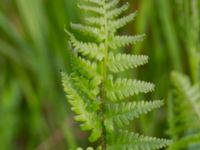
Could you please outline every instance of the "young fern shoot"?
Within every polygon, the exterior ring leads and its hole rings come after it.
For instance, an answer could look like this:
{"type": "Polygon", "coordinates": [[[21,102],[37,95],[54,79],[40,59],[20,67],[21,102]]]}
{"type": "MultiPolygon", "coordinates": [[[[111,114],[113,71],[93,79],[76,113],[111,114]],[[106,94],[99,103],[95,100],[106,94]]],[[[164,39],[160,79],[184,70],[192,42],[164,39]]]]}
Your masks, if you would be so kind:
{"type": "Polygon", "coordinates": [[[122,16],[123,12],[128,9],[129,4],[127,3],[119,7],[117,7],[120,0],[82,0],[78,7],[83,10],[90,13],[89,17],[85,17],[86,24],[77,24],[71,23],[71,28],[76,31],[78,31],[89,37],[94,38],[90,40],[81,41],[73,34],[67,30],[66,31],[69,37],[69,43],[73,51],[71,54],[72,66],[72,71],[70,74],[66,73],[62,73],[63,85],[69,102],[76,115],[74,120],[81,122],[81,126],[82,130],[90,130],[92,134],[88,137],[90,142],[100,141],[100,146],[96,149],[109,150],[147,150],[163,148],[169,144],[168,140],[151,137],[147,137],[127,130],[121,129],[126,125],[136,118],[138,118],[141,114],[145,114],[152,110],[161,106],[163,102],[159,100],[151,101],[127,101],[126,99],[137,94],[150,92],[154,90],[154,84],[148,82],[124,78],[117,77],[119,73],[125,70],[136,68],[148,62],[148,57],[141,55],[134,55],[117,53],[118,49],[138,42],[144,40],[144,35],[130,36],[122,36],[116,34],[117,30],[121,28],[130,22],[135,18],[136,13],[132,13],[127,16],[122,16]]]}

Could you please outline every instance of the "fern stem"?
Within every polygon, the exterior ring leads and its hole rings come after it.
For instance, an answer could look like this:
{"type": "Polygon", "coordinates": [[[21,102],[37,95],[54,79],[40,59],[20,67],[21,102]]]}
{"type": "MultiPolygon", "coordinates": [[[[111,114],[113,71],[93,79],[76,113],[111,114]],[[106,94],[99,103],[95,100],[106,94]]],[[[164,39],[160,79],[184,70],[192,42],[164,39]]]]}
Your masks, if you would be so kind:
{"type": "Polygon", "coordinates": [[[104,46],[104,51],[103,49],[104,57],[104,58],[101,65],[102,69],[101,68],[101,73],[103,77],[103,80],[101,88],[101,100],[102,104],[101,108],[102,120],[102,130],[103,128],[102,137],[102,144],[101,142],[102,148],[104,150],[106,150],[106,138],[105,140],[106,134],[106,130],[104,124],[105,116],[104,109],[105,111],[105,106],[104,106],[106,98],[106,94],[105,83],[107,79],[107,69],[108,53],[108,25],[107,16],[106,7],[106,3],[104,0],[104,19],[105,21],[103,25],[104,27],[104,32],[105,36],[104,34],[105,39],[103,40],[104,46]]]}

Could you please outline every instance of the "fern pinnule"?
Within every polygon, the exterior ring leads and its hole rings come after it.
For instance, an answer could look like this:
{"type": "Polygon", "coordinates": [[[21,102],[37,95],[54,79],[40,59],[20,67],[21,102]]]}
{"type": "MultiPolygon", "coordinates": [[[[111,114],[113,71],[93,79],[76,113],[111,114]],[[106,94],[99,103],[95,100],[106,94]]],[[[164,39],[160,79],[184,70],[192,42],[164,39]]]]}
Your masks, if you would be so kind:
{"type": "Polygon", "coordinates": [[[137,134],[137,133],[130,132],[126,130],[125,131],[121,130],[119,130],[119,131],[112,134],[108,137],[108,150],[122,150],[120,149],[129,150],[147,150],[158,149],[166,147],[169,143],[170,145],[170,141],[163,139],[158,139],[153,137],[149,137],[137,134]],[[118,137],[117,139],[115,138],[118,137]]]}
{"type": "Polygon", "coordinates": [[[109,46],[110,48],[115,49],[131,45],[132,44],[136,44],[136,43],[144,40],[145,34],[140,34],[142,35],[130,36],[118,36],[112,37],[111,42],[110,40],[109,46]]]}
{"type": "Polygon", "coordinates": [[[116,8],[116,7],[120,1],[121,0],[113,0],[111,1],[105,6],[106,10],[113,8],[113,7],[116,8]]]}
{"type": "Polygon", "coordinates": [[[101,136],[101,132],[102,132],[101,128],[101,124],[100,120],[96,114],[88,111],[88,104],[84,101],[78,93],[73,87],[70,83],[71,81],[70,77],[68,75],[64,74],[62,74],[63,82],[64,89],[67,94],[67,97],[69,102],[72,106],[72,110],[78,115],[76,117],[75,115],[75,120],[82,122],[84,122],[80,125],[83,130],[92,130],[92,132],[89,138],[91,140],[89,141],[94,141],[99,137],[101,136]]]}
{"type": "Polygon", "coordinates": [[[145,93],[152,92],[154,89],[154,84],[148,82],[136,80],[123,78],[118,78],[114,81],[112,76],[110,76],[107,82],[106,87],[106,91],[107,96],[110,101],[116,101],[123,100],[125,98],[141,93],[145,93]]]}
{"type": "Polygon", "coordinates": [[[129,8],[129,3],[127,3],[118,8],[114,8],[107,12],[107,18],[109,19],[113,19],[118,17],[119,16],[125,11],[129,8]]]}
{"type": "Polygon", "coordinates": [[[148,61],[148,56],[140,55],[121,54],[120,53],[116,54],[116,55],[111,52],[110,51],[108,58],[108,67],[111,72],[116,73],[124,71],[124,70],[136,68],[147,63],[148,61]]]}
{"type": "Polygon", "coordinates": [[[108,130],[113,130],[114,128],[114,124],[119,127],[122,127],[129,124],[130,122],[136,118],[138,118],[141,114],[145,114],[153,110],[153,109],[161,107],[163,105],[163,101],[160,100],[156,100],[151,102],[144,101],[134,102],[124,102],[113,104],[107,104],[106,107],[105,111],[107,117],[105,120],[105,125],[106,123],[109,128],[108,130]]]}
{"type": "Polygon", "coordinates": [[[98,60],[102,60],[104,56],[102,50],[101,52],[102,47],[101,45],[99,46],[98,47],[97,43],[87,42],[83,42],[76,39],[74,35],[69,32],[70,31],[65,30],[67,34],[68,34],[70,39],[69,43],[71,44],[73,49],[76,53],[80,53],[84,56],[88,56],[89,58],[94,59],[94,58],[98,60]],[[89,51],[92,49],[94,51],[89,51]]]}

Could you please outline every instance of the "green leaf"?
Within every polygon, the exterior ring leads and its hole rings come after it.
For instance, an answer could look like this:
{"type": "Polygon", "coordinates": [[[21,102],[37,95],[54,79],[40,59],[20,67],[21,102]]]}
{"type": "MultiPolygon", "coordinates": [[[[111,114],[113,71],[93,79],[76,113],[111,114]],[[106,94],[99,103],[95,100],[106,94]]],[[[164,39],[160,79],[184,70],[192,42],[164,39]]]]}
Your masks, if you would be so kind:
{"type": "Polygon", "coordinates": [[[70,24],[72,29],[76,30],[86,35],[88,35],[92,37],[95,37],[97,40],[100,36],[101,34],[102,36],[102,32],[99,28],[91,26],[80,24],[76,24],[72,23],[70,24]]]}
{"type": "Polygon", "coordinates": [[[107,117],[105,121],[108,123],[110,123],[109,127],[110,129],[114,128],[114,124],[117,126],[122,127],[125,125],[127,125],[133,120],[136,118],[138,118],[141,114],[145,114],[156,108],[158,108],[162,106],[163,105],[163,101],[157,100],[156,101],[152,101],[146,102],[148,101],[130,102],[125,102],[114,104],[107,104],[106,107],[106,115],[107,117]]]}
{"type": "Polygon", "coordinates": [[[98,46],[96,43],[92,43],[79,41],[75,38],[73,34],[72,34],[66,30],[65,30],[67,34],[68,34],[70,39],[69,41],[73,47],[72,47],[75,51],[81,53],[83,56],[87,56],[91,58],[92,59],[102,60],[104,56],[104,55],[101,50],[104,46],[102,45],[98,46]]]}
{"type": "Polygon", "coordinates": [[[137,134],[132,132],[120,130],[119,132],[116,132],[108,136],[108,143],[107,150],[141,150],[145,150],[160,149],[165,147],[171,143],[171,141],[164,139],[160,139],[153,137],[149,137],[137,134]]]}
{"type": "Polygon", "coordinates": [[[95,25],[102,26],[104,23],[104,17],[87,17],[84,19],[87,24],[91,25],[95,25]]]}
{"type": "Polygon", "coordinates": [[[90,112],[87,110],[88,106],[88,102],[87,104],[84,99],[82,99],[75,89],[73,87],[71,83],[71,81],[70,77],[66,74],[62,73],[62,77],[64,90],[65,91],[67,95],[66,96],[68,100],[68,102],[72,105],[72,109],[77,115],[75,116],[75,120],[83,123],[81,125],[82,130],[92,130],[91,135],[90,134],[89,140],[92,142],[96,141],[101,135],[102,130],[101,127],[101,123],[99,118],[95,112],[90,112]]]}
{"type": "Polygon", "coordinates": [[[113,1],[109,1],[106,5],[106,8],[107,10],[113,8],[115,8],[118,4],[120,1],[121,0],[111,0],[113,1]]]}
{"type": "Polygon", "coordinates": [[[109,80],[107,82],[106,89],[106,93],[109,100],[114,101],[120,100],[128,97],[131,96],[141,93],[146,93],[150,92],[154,90],[154,84],[148,82],[136,80],[123,78],[117,78],[114,82],[112,76],[110,76],[109,80]]]}
{"type": "Polygon", "coordinates": [[[116,20],[113,20],[109,22],[109,30],[112,32],[114,32],[118,29],[122,27],[123,27],[134,19],[137,13],[133,13],[129,14],[129,15],[116,20]]]}
{"type": "Polygon", "coordinates": [[[137,68],[139,66],[146,64],[148,61],[148,56],[140,55],[121,54],[114,55],[111,51],[109,54],[108,63],[108,67],[111,72],[116,73],[121,72],[128,69],[137,68]]]}
{"type": "Polygon", "coordinates": [[[122,13],[128,9],[129,5],[129,3],[127,3],[118,8],[115,8],[107,12],[108,14],[107,15],[108,19],[112,19],[117,17],[122,14],[122,13]]]}
{"type": "Polygon", "coordinates": [[[138,42],[143,41],[143,40],[145,36],[145,34],[140,34],[142,35],[132,36],[115,36],[110,40],[109,44],[110,48],[115,49],[127,46],[131,44],[136,44],[138,42]]]}

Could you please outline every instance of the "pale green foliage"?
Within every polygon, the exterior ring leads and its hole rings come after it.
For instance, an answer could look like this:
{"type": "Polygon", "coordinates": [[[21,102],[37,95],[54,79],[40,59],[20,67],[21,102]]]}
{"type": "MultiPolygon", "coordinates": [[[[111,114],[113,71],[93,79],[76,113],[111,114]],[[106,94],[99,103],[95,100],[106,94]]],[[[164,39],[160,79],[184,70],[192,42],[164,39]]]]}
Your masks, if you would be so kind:
{"type": "Polygon", "coordinates": [[[107,104],[106,107],[106,114],[107,118],[105,120],[106,127],[108,127],[108,131],[110,131],[114,130],[114,124],[120,127],[123,127],[124,125],[128,125],[130,122],[132,120],[139,117],[141,114],[145,114],[152,110],[156,108],[158,108],[163,105],[163,102],[158,100],[157,101],[149,102],[144,101],[134,102],[123,102],[115,104],[107,104]]]}
{"type": "Polygon", "coordinates": [[[147,56],[139,55],[120,54],[118,54],[116,55],[111,52],[109,53],[108,62],[108,67],[110,71],[114,73],[121,72],[128,69],[137,68],[139,66],[146,64],[148,62],[148,58],[147,56]]]}
{"type": "Polygon", "coordinates": [[[82,0],[78,6],[81,9],[91,14],[85,18],[86,24],[77,24],[71,23],[71,28],[93,38],[93,40],[87,39],[83,41],[78,40],[74,34],[66,30],[69,37],[69,44],[72,48],[71,59],[71,67],[72,71],[70,75],[63,74],[63,83],[68,101],[72,106],[72,110],[77,114],[75,118],[77,121],[82,122],[81,127],[85,130],[91,130],[91,135],[89,139],[92,143],[101,137],[101,145],[102,149],[124,150],[135,149],[139,150],[158,149],[167,145],[170,141],[148,137],[140,136],[134,133],[117,129],[129,124],[132,121],[139,116],[159,107],[163,104],[162,101],[141,101],[135,102],[129,101],[125,101],[125,99],[138,94],[152,92],[154,89],[154,85],[148,82],[136,80],[117,77],[113,73],[117,73],[143,65],[148,62],[148,57],[142,55],[116,54],[118,48],[121,48],[140,41],[144,39],[144,35],[130,36],[123,35],[121,36],[115,34],[118,29],[124,26],[135,18],[136,12],[124,17],[121,14],[128,9],[128,3],[118,7],[119,0],[82,0]]]}
{"type": "Polygon", "coordinates": [[[130,79],[122,78],[117,78],[114,82],[112,76],[110,76],[107,81],[106,88],[106,93],[109,100],[114,101],[121,100],[130,96],[132,96],[141,93],[146,93],[150,92],[154,90],[154,84],[142,81],[130,79]]]}
{"type": "Polygon", "coordinates": [[[111,41],[109,43],[110,48],[114,49],[123,47],[127,46],[131,44],[136,44],[138,42],[143,40],[145,36],[143,33],[142,35],[132,36],[118,36],[112,37],[111,41]]]}
{"type": "Polygon", "coordinates": [[[200,108],[200,87],[198,84],[192,86],[188,76],[175,72],[173,72],[172,75],[172,82],[175,88],[175,90],[173,96],[169,102],[169,126],[170,124],[169,132],[174,142],[169,148],[169,150],[180,150],[183,148],[187,148],[192,147],[192,144],[196,149],[200,149],[200,120],[199,116],[200,108]]]}
{"type": "Polygon", "coordinates": [[[86,101],[82,98],[80,96],[73,87],[70,83],[70,78],[68,75],[64,74],[63,73],[62,79],[63,77],[63,84],[65,92],[67,92],[67,97],[69,102],[72,106],[72,110],[77,113],[77,116],[75,116],[75,120],[82,122],[84,123],[80,125],[83,130],[92,130],[92,133],[90,137],[88,138],[92,141],[95,141],[96,139],[96,138],[100,137],[101,133],[101,124],[100,120],[96,114],[91,111],[88,110],[89,105],[87,103],[87,101],[86,101]]]}
{"type": "Polygon", "coordinates": [[[75,35],[73,35],[66,30],[66,32],[69,36],[70,38],[70,42],[71,46],[73,46],[74,51],[75,51],[82,54],[83,56],[87,56],[91,58],[96,58],[98,60],[102,60],[104,56],[103,57],[103,53],[99,50],[103,48],[99,46],[95,43],[83,42],[77,40],[74,36],[75,35]],[[94,51],[90,51],[91,48],[94,51]]]}
{"type": "Polygon", "coordinates": [[[168,140],[163,139],[159,139],[152,137],[148,137],[131,132],[125,130],[125,131],[120,130],[120,131],[114,133],[109,135],[108,138],[109,143],[108,146],[108,150],[147,150],[158,149],[162,148],[166,146],[170,143],[168,140]]]}

